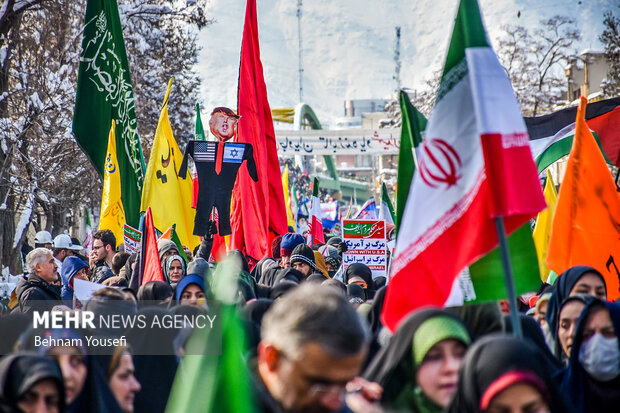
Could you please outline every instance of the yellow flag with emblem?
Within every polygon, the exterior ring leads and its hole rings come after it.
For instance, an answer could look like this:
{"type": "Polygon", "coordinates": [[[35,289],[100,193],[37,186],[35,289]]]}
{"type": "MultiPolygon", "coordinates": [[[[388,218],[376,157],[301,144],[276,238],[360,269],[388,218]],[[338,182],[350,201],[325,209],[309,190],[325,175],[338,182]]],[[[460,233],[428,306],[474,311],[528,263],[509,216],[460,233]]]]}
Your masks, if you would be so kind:
{"type": "Polygon", "coordinates": [[[547,254],[551,232],[553,215],[557,201],[557,192],[552,178],[549,169],[547,169],[547,178],[544,189],[545,200],[548,206],[547,208],[539,213],[532,234],[538,257],[541,281],[546,282],[550,272],[546,262],[547,254]]]}
{"type": "Polygon", "coordinates": [[[289,187],[289,175],[288,164],[286,164],[282,176],[282,181],[284,196],[285,207],[287,215],[287,219],[288,225],[294,228],[296,227],[295,220],[292,211],[290,202],[289,187]]]}
{"type": "Polygon", "coordinates": [[[199,237],[193,235],[195,211],[191,206],[193,186],[191,175],[187,175],[184,180],[177,175],[182,162],[183,155],[173,135],[169,119],[167,106],[173,79],[170,79],[162,107],[146,171],[142,193],[141,206],[141,211],[145,211],[150,205],[154,223],[157,228],[167,228],[176,223],[176,231],[181,243],[192,249],[200,243],[199,237]]]}
{"type": "Polygon", "coordinates": [[[99,229],[108,229],[113,232],[117,240],[117,244],[121,244],[123,239],[123,226],[126,221],[125,214],[121,198],[121,179],[117,159],[116,142],[115,137],[116,125],[114,120],[112,120],[108,141],[107,151],[104,166],[104,179],[101,206],[101,216],[99,225],[99,229]]]}

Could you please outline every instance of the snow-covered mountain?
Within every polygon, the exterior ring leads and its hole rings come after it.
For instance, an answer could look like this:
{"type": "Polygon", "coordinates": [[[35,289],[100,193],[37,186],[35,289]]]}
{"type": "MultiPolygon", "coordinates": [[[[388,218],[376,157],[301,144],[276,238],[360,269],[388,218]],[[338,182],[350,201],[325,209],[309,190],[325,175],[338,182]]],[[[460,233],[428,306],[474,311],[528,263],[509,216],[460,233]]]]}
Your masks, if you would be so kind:
{"type": "MultiPolygon", "coordinates": [[[[312,107],[325,127],[344,114],[344,99],[387,98],[395,89],[394,64],[395,26],[401,26],[401,83],[403,87],[418,88],[443,64],[459,0],[304,0],[302,11],[303,101],[312,107]]],[[[203,78],[202,93],[205,114],[215,106],[225,105],[236,109],[236,93],[245,4],[244,0],[211,0],[209,12],[216,22],[198,33],[202,49],[199,61],[199,72],[203,78]]],[[[258,0],[258,18],[261,56],[271,108],[292,107],[299,102],[297,0],[258,0]]],[[[558,14],[571,16],[577,20],[583,39],[578,48],[603,49],[597,37],[602,31],[603,13],[608,10],[620,13],[617,0],[479,0],[489,38],[495,43],[503,25],[512,24],[534,29],[541,20],[558,14]]]]}

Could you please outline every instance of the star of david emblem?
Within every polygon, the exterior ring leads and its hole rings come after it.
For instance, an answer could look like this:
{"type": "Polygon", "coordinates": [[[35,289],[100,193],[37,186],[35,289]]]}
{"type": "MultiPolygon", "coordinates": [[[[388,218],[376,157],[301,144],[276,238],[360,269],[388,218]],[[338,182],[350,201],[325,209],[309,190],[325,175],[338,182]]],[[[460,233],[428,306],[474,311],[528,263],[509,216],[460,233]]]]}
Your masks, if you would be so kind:
{"type": "Polygon", "coordinates": [[[238,150],[236,149],[232,149],[231,152],[231,157],[237,157],[238,155],[238,150]]]}

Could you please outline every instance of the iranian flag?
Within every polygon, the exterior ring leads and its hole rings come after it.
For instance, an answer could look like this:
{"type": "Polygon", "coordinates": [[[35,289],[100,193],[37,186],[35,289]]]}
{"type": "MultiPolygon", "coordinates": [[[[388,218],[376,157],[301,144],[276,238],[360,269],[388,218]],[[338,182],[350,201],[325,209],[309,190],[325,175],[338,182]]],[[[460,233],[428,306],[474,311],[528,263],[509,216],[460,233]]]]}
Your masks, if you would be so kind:
{"type": "Polygon", "coordinates": [[[393,332],[407,314],[421,306],[444,306],[453,288],[458,288],[457,276],[467,266],[493,249],[498,243],[494,217],[503,217],[506,229],[509,234],[532,218],[546,206],[529,145],[528,134],[510,83],[487,38],[476,0],[461,0],[436,102],[428,123],[403,216],[382,315],[384,323],[393,332]]]}
{"type": "Polygon", "coordinates": [[[388,195],[387,190],[385,183],[382,183],[382,194],[381,207],[379,213],[379,220],[383,220],[387,223],[394,224],[394,210],[392,204],[388,195]]]}
{"type": "Polygon", "coordinates": [[[312,201],[311,205],[310,230],[309,235],[313,237],[313,243],[319,242],[321,243],[325,243],[323,232],[321,204],[319,197],[319,183],[318,178],[314,177],[312,201]]]}

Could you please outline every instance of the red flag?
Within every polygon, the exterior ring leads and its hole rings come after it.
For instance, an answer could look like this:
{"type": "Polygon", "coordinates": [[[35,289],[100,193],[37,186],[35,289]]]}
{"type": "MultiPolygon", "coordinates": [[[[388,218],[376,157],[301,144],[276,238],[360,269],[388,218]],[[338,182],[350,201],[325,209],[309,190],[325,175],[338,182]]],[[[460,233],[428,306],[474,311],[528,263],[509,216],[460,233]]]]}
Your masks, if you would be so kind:
{"type": "Polygon", "coordinates": [[[256,8],[256,0],[248,0],[247,3],[242,44],[238,91],[238,113],[241,117],[238,124],[238,142],[252,144],[259,178],[256,183],[250,178],[246,168],[242,167],[239,172],[233,193],[231,249],[240,249],[250,256],[259,259],[270,254],[270,241],[273,237],[287,232],[287,220],[273,124],[264,80],[259,47],[256,8]]]}
{"type": "Polygon", "coordinates": [[[141,272],[141,280],[140,285],[144,285],[150,281],[164,281],[164,280],[157,247],[157,239],[150,206],[148,207],[145,216],[144,227],[142,237],[141,260],[140,264],[141,272]]]}
{"type": "MultiPolygon", "coordinates": [[[[211,255],[214,258],[215,262],[222,262],[227,256],[227,249],[225,236],[220,236],[218,228],[218,233],[213,235],[213,242],[212,246],[211,255]]],[[[216,222],[220,222],[219,221],[218,213],[216,208],[214,208],[211,213],[211,217],[210,219],[216,222]]]]}

